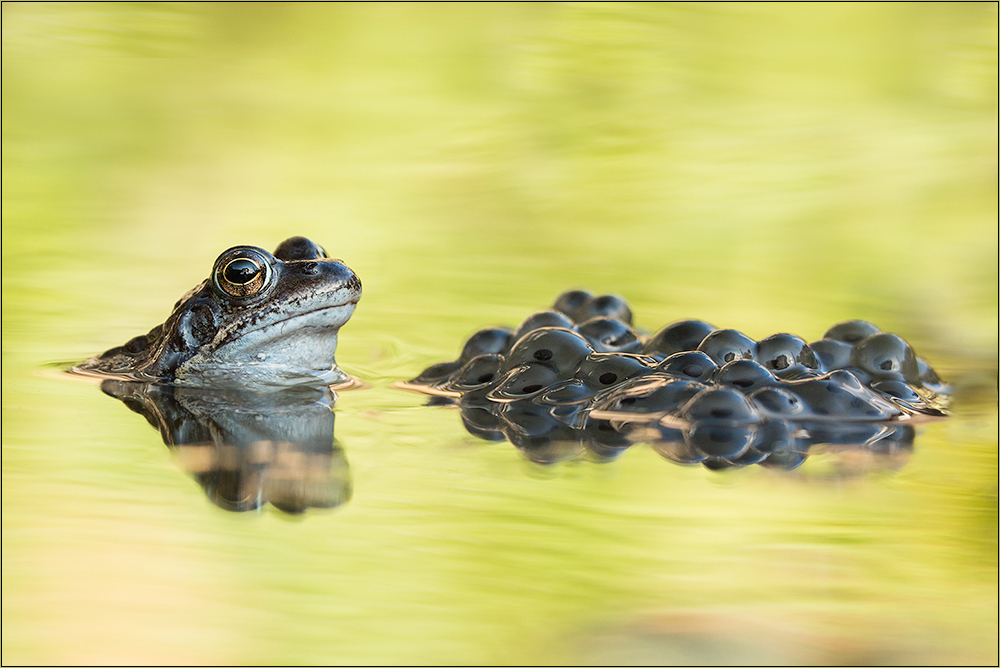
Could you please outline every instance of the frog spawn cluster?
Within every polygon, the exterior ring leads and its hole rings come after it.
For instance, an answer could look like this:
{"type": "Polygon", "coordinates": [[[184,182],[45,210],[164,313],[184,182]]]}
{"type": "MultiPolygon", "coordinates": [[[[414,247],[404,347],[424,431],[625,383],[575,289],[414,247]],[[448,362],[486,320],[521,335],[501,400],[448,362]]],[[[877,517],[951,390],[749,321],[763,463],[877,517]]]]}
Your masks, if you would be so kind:
{"type": "Polygon", "coordinates": [[[943,417],[947,387],[903,339],[863,321],[846,321],[830,328],[821,340],[810,343],[792,334],[778,334],[756,341],[734,329],[718,329],[700,320],[680,320],[645,338],[632,327],[632,312],[621,297],[573,291],[561,295],[550,310],[533,313],[517,328],[486,328],[470,336],[456,361],[432,365],[404,386],[461,406],[468,430],[489,440],[508,439],[538,462],[565,457],[565,445],[574,443],[608,457],[639,441],[650,442],[667,458],[683,462],[701,462],[712,468],[761,463],[786,467],[800,463],[809,447],[818,443],[861,446],[875,451],[905,448],[912,444],[913,428],[904,422],[916,415],[943,417]]]}

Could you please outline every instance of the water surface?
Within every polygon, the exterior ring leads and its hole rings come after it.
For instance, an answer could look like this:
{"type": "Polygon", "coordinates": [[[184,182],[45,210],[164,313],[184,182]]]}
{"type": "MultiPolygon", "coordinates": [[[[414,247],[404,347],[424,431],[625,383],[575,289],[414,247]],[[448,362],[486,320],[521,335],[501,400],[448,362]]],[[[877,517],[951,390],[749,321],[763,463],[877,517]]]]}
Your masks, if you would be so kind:
{"type": "Polygon", "coordinates": [[[341,6],[3,5],[3,663],[995,663],[997,659],[997,16],[995,5],[667,6],[341,6]],[[784,330],[813,341],[835,322],[860,317],[905,337],[955,388],[954,418],[922,427],[910,454],[890,464],[830,451],[789,472],[755,467],[726,472],[674,465],[642,445],[607,463],[584,457],[547,467],[532,463],[507,442],[484,442],[465,431],[458,413],[388,387],[456,354],[467,335],[490,324],[514,325],[571,286],[622,294],[648,332],[679,318],[698,318],[760,338],[784,330]],[[347,482],[334,506],[292,515],[269,504],[254,512],[223,511],[196,480],[193,457],[167,447],[148,423],[87,381],[66,377],[54,365],[84,359],[161,323],[175,300],[205,277],[222,249],[246,243],[272,248],[293,233],[311,237],[353,268],[364,282],[364,298],[340,336],[339,363],[370,386],[336,397],[330,478],[347,482]]]}

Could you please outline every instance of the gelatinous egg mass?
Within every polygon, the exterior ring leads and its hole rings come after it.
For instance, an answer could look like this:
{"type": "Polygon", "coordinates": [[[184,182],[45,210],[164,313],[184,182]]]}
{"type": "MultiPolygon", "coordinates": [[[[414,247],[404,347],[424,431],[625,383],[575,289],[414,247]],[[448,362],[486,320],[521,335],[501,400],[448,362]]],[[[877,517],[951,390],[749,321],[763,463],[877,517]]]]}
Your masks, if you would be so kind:
{"type": "MultiPolygon", "coordinates": [[[[599,458],[615,457],[634,443],[647,442],[665,458],[682,463],[700,462],[712,470],[757,464],[786,469],[801,465],[813,445],[824,443],[853,446],[881,456],[898,456],[911,450],[914,431],[908,420],[946,417],[949,389],[926,360],[917,356],[907,341],[864,320],[851,320],[834,325],[813,343],[791,333],[778,333],[756,340],[736,329],[720,329],[701,320],[681,319],[648,335],[632,324],[632,310],[622,297],[573,290],[558,296],[551,309],[532,313],[515,328],[488,328],[477,331],[465,342],[457,359],[431,365],[402,387],[434,395],[437,403],[457,402],[469,433],[491,441],[506,437],[533,462],[550,463],[585,452],[599,458]]],[[[139,349],[144,340],[128,344],[139,349]]]]}

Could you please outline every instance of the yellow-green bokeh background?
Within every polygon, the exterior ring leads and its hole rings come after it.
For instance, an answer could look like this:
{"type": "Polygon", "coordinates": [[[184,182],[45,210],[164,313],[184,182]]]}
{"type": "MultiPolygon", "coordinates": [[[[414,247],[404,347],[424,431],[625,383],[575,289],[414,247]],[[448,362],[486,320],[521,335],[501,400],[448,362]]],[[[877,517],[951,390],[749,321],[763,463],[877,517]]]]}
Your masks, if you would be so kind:
{"type": "Polygon", "coordinates": [[[995,4],[620,5],[3,4],[3,662],[11,663],[811,662],[996,662],[997,658],[997,10],[995,4]],[[893,474],[846,475],[843,462],[816,456],[791,475],[749,469],[724,475],[672,465],[637,447],[612,464],[582,462],[542,470],[529,466],[506,444],[486,444],[464,433],[457,415],[386,387],[456,353],[463,337],[485,324],[514,323],[573,285],[626,296],[644,329],[693,316],[758,337],[782,330],[817,339],[831,322],[860,316],[903,335],[957,387],[956,419],[927,428],[907,465],[893,474]],[[355,492],[350,505],[290,523],[274,512],[238,517],[212,508],[143,421],[87,384],[62,379],[45,364],[85,358],[162,322],[173,300],[204,277],[221,249],[246,243],[272,247],[291,234],[308,235],[355,268],[366,296],[340,338],[339,362],[373,387],[340,397],[336,433],[350,460],[355,492]]]}

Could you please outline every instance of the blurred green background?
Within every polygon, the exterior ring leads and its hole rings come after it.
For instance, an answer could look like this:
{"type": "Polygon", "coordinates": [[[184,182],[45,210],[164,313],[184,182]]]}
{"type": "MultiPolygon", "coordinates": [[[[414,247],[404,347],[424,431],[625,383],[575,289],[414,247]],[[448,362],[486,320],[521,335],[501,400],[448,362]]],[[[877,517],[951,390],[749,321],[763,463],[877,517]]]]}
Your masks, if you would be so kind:
{"type": "Polygon", "coordinates": [[[997,659],[997,6],[993,4],[581,4],[420,5],[3,3],[3,386],[3,663],[803,663],[995,663],[997,659]],[[645,330],[690,316],[762,337],[786,330],[812,340],[839,319],[866,318],[905,337],[956,387],[956,418],[929,426],[901,471],[860,472],[834,457],[815,456],[791,474],[749,468],[724,475],[665,463],[650,449],[634,448],[614,463],[575,462],[545,469],[528,464],[507,444],[486,444],[465,433],[456,414],[387,387],[457,353],[465,335],[487,324],[513,324],[575,286],[624,295],[645,330]],[[218,511],[177,467],[153,430],[87,383],[62,378],[50,364],[83,359],[162,322],[177,297],[205,277],[221,250],[240,243],[272,247],[291,234],[307,235],[349,264],[365,282],[365,297],[341,336],[339,363],[373,387],[339,397],[336,435],[351,463],[355,498],[343,508],[293,521],[273,511],[244,517],[218,511]]]}

